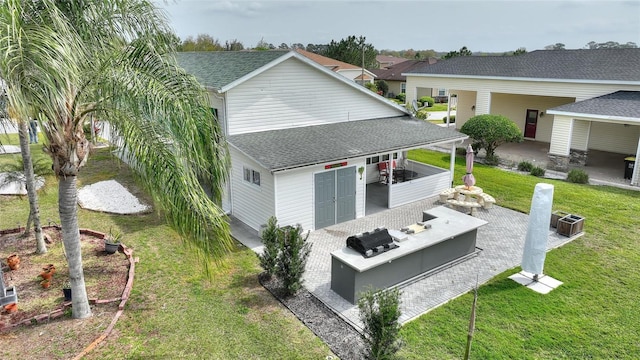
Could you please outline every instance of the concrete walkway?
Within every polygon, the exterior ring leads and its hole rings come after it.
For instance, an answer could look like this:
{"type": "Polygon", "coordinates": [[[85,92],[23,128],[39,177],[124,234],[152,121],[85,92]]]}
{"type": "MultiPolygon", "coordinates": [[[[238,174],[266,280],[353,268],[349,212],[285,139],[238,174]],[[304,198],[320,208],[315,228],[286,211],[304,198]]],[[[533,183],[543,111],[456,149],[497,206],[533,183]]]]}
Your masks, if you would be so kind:
{"type": "MultiPolygon", "coordinates": [[[[481,209],[476,216],[489,222],[478,230],[477,247],[481,249],[479,255],[461,263],[450,267],[426,278],[419,278],[401,287],[401,323],[405,323],[473,289],[477,283],[482,284],[499,274],[520,265],[528,221],[528,215],[497,206],[489,210],[481,209]]],[[[344,247],[348,236],[384,226],[390,229],[397,229],[421,220],[423,210],[440,205],[435,197],[325,228],[310,233],[309,240],[313,245],[304,276],[304,287],[345,320],[361,330],[357,305],[351,304],[330,289],[331,265],[331,252],[344,247]]],[[[259,240],[255,231],[250,232],[236,221],[231,223],[233,236],[256,251],[260,251],[260,247],[256,245],[259,240]]],[[[558,235],[550,227],[548,249],[557,247],[575,239],[558,235]]],[[[553,272],[550,268],[549,275],[553,276],[553,272]]]]}

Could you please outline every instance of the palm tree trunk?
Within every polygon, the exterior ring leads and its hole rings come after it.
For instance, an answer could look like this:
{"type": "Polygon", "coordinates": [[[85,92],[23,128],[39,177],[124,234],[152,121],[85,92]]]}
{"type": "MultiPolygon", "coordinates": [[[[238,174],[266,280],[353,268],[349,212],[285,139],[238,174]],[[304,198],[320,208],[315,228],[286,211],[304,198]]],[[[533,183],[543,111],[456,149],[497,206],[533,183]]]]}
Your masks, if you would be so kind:
{"type": "Polygon", "coordinates": [[[69,269],[69,274],[73,296],[72,299],[72,317],[78,319],[90,317],[92,315],[87,296],[84,278],[79,230],[77,212],[77,195],[76,176],[70,175],[58,177],[59,185],[59,212],[62,230],[63,242],[67,258],[69,269]]]}
{"type": "Polygon", "coordinates": [[[37,248],[36,252],[39,254],[43,254],[47,252],[46,244],[44,239],[40,220],[39,205],[32,160],[29,144],[27,141],[28,126],[26,121],[18,121],[19,125],[19,134],[21,153],[23,161],[26,186],[30,207],[30,213],[25,232],[27,234],[30,230],[30,220],[33,220],[37,248]]]}

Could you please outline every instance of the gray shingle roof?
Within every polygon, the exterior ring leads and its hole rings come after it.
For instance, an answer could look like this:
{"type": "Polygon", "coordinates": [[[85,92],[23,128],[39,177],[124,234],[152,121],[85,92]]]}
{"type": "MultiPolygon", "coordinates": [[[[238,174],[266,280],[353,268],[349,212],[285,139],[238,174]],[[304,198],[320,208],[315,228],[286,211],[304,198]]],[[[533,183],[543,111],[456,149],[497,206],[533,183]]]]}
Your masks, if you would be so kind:
{"type": "Polygon", "coordinates": [[[540,50],[516,56],[473,56],[457,57],[419,68],[414,68],[410,73],[423,74],[492,77],[556,79],[586,80],[597,81],[640,81],[640,48],[628,48],[628,49],[568,50],[540,50]]]}
{"type": "Polygon", "coordinates": [[[229,143],[270,171],[274,171],[309,165],[377,154],[410,148],[417,148],[436,143],[463,139],[468,137],[453,129],[443,127],[424,121],[404,116],[398,117],[355,121],[242,134],[233,135],[228,138],[229,143]]]}
{"type": "Polygon", "coordinates": [[[376,75],[378,79],[382,80],[397,81],[403,81],[407,78],[401,74],[405,73],[410,72],[414,69],[423,67],[430,64],[430,60],[407,60],[397,64],[395,64],[387,68],[381,69],[375,69],[369,70],[376,75]]]}
{"type": "Polygon", "coordinates": [[[635,118],[640,122],[640,92],[636,91],[618,91],[613,93],[573,103],[563,105],[550,109],[553,113],[558,112],[562,112],[611,117],[635,118]]]}
{"type": "Polygon", "coordinates": [[[225,86],[258,69],[276,59],[288,53],[288,50],[275,50],[271,51],[222,51],[200,52],[183,52],[177,53],[178,64],[182,67],[189,73],[195,76],[200,83],[204,86],[213,88],[218,90],[225,86]]]}

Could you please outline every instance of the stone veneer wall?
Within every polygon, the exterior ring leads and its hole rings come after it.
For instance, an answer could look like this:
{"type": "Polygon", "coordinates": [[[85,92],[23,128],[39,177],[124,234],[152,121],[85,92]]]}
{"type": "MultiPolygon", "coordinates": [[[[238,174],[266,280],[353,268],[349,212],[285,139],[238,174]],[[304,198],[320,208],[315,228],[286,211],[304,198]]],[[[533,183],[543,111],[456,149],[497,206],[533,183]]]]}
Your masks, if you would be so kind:
{"type": "Polygon", "coordinates": [[[576,164],[581,166],[585,166],[587,164],[588,156],[588,151],[577,150],[571,149],[570,152],[570,164],[576,164]]]}
{"type": "Polygon", "coordinates": [[[570,158],[562,155],[548,154],[549,161],[547,167],[549,170],[564,171],[562,172],[568,171],[570,160],[570,158]]]}

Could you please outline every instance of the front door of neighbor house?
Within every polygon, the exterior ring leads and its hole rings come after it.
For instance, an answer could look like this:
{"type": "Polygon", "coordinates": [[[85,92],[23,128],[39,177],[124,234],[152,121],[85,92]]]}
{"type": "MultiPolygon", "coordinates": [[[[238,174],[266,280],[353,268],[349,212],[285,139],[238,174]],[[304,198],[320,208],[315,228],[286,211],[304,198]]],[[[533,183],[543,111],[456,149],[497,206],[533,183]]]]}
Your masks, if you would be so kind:
{"type": "Polygon", "coordinates": [[[350,220],[355,218],[355,201],[356,167],[349,167],[315,174],[314,184],[315,192],[315,230],[338,223],[350,220]]]}
{"type": "Polygon", "coordinates": [[[538,117],[538,110],[527,109],[526,113],[526,117],[524,133],[524,137],[527,138],[535,138],[536,134],[536,130],[538,117]]]}

